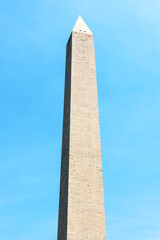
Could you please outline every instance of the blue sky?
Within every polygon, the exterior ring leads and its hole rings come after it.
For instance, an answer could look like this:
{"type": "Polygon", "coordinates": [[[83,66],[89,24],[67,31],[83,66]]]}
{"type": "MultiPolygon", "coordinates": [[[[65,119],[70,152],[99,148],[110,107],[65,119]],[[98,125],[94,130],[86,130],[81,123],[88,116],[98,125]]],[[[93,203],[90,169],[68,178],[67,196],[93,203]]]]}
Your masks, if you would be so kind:
{"type": "Polygon", "coordinates": [[[47,240],[56,239],[57,229],[59,189],[62,127],[65,62],[65,46],[71,31],[80,13],[94,34],[95,43],[101,136],[106,220],[107,240],[160,240],[160,66],[160,0],[98,0],[65,1],[45,0],[0,0],[0,170],[0,240],[47,240]]]}

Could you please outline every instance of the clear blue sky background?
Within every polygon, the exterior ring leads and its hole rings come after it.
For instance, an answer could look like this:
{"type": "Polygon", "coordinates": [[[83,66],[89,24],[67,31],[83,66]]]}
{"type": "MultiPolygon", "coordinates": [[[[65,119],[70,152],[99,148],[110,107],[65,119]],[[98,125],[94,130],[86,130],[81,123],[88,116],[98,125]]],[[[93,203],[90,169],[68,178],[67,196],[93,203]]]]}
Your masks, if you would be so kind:
{"type": "Polygon", "coordinates": [[[57,228],[61,149],[65,62],[65,46],[71,31],[79,15],[84,19],[94,34],[96,57],[100,120],[105,201],[107,240],[160,240],[160,234],[160,15],[160,0],[154,0],[83,0],[79,1],[73,0],[62,1],[48,0],[0,0],[0,7],[0,240],[51,240],[56,239],[57,228]]]}

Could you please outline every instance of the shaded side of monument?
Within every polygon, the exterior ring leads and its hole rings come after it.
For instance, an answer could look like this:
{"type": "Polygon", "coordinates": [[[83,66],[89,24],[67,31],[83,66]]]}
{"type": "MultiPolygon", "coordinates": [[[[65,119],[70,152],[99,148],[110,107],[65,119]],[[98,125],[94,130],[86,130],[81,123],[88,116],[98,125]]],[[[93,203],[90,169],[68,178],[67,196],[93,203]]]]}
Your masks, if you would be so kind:
{"type": "Polygon", "coordinates": [[[81,17],[79,17],[74,27],[67,44],[66,53],[65,89],[64,104],[63,126],[62,149],[61,169],[60,190],[59,210],[58,229],[58,240],[106,240],[105,215],[104,207],[103,184],[100,137],[97,89],[96,73],[94,43],[94,38],[92,33],[81,17]]]}

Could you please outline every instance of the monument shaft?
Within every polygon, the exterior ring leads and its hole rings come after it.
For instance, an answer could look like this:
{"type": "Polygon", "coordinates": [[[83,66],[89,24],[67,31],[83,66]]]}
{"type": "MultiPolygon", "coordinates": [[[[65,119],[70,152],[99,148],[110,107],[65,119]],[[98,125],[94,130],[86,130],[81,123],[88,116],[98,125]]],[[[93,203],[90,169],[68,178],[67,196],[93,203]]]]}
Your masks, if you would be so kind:
{"type": "Polygon", "coordinates": [[[94,39],[92,33],[80,17],[79,17],[70,37],[67,45],[66,54],[65,92],[64,103],[63,133],[62,146],[61,173],[60,193],[59,212],[58,235],[58,240],[106,240],[105,220],[102,171],[100,138],[99,119],[98,106],[97,89],[94,44],[94,39]]]}

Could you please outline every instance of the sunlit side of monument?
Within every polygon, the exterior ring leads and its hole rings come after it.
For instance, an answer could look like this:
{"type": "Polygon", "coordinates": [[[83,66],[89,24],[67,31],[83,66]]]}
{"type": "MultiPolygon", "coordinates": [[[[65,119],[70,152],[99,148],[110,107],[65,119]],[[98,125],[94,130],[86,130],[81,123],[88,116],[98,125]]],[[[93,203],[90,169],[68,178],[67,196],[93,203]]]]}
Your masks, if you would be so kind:
{"type": "Polygon", "coordinates": [[[96,73],[94,43],[94,38],[92,33],[80,16],[73,29],[67,44],[66,51],[65,93],[64,100],[63,130],[62,147],[61,171],[60,188],[59,213],[58,226],[58,240],[106,240],[105,216],[104,207],[103,185],[100,138],[99,120],[97,90],[96,73]]]}

